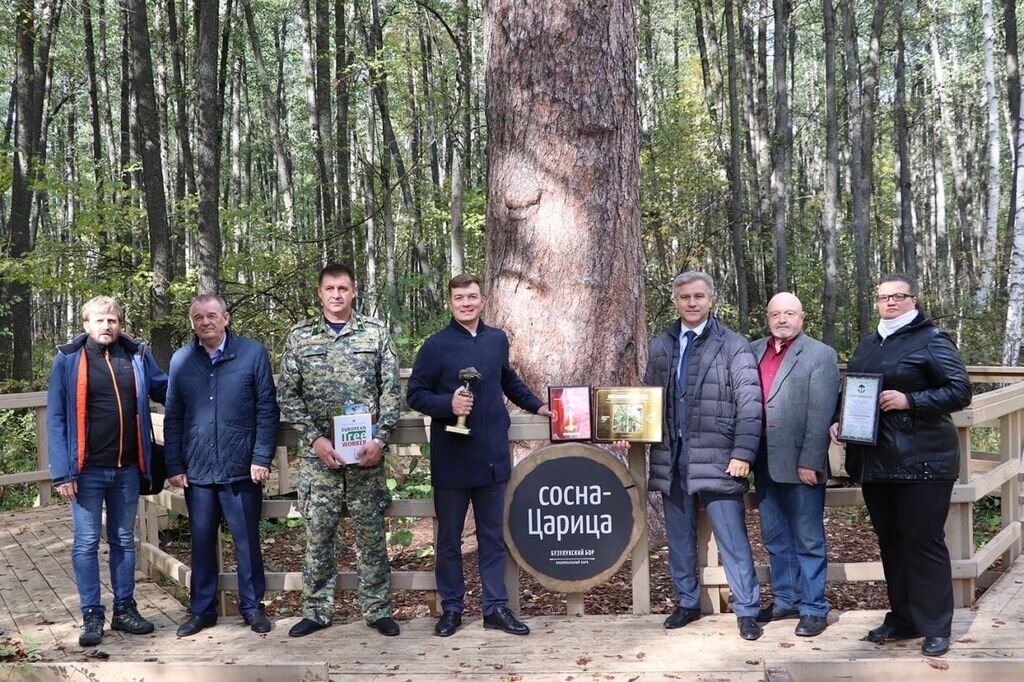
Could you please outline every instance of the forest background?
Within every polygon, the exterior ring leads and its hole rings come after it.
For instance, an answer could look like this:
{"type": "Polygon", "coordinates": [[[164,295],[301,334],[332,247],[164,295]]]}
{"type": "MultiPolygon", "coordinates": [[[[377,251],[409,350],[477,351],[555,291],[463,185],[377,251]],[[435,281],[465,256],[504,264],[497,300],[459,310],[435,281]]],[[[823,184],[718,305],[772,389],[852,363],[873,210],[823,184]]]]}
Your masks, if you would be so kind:
{"type": "Polygon", "coordinates": [[[644,353],[637,348],[627,371],[611,376],[624,351],[588,344],[606,329],[636,347],[675,317],[667,286],[682,269],[707,269],[719,284],[718,312],[727,324],[754,338],[764,332],[763,307],[775,290],[790,289],[805,302],[808,332],[834,345],[844,359],[874,324],[872,297],[877,276],[896,269],[918,277],[929,314],[954,335],[968,364],[1018,364],[1024,299],[1024,214],[1015,0],[608,0],[482,0],[18,0],[0,4],[0,391],[42,387],[56,345],[81,329],[77,308],[94,294],[112,294],[125,302],[129,332],[150,340],[160,363],[190,337],[186,306],[198,289],[224,295],[238,332],[260,339],[276,357],[289,325],[316,312],[315,275],[326,260],[352,261],[359,277],[361,310],[389,322],[406,367],[424,338],[447,322],[445,282],[463,269],[489,276],[493,319],[552,348],[544,326],[515,326],[517,305],[565,327],[584,321],[592,327],[554,361],[573,368],[556,377],[542,367],[526,373],[532,384],[586,382],[596,362],[598,379],[636,380],[644,353]],[[544,212],[547,191],[496,208],[494,188],[530,174],[506,145],[521,116],[551,112],[534,98],[602,114],[605,89],[616,107],[614,123],[567,126],[541,120],[526,152],[561,169],[562,201],[599,194],[612,220],[574,219],[572,211],[544,212]],[[532,290],[526,299],[500,295],[510,251],[522,275],[506,288],[532,290]],[[526,248],[497,208],[545,238],[526,248]],[[588,271],[570,253],[578,248],[601,253],[588,271]],[[596,300],[597,314],[574,316],[578,299],[596,300]],[[568,161],[559,145],[587,147],[568,161]]]}

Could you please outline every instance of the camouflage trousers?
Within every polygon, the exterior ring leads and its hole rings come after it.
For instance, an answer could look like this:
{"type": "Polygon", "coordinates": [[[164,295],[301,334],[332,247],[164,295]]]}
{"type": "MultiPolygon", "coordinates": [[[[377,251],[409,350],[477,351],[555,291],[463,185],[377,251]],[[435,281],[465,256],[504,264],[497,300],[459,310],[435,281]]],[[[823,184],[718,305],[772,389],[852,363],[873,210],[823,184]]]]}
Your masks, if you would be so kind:
{"type": "Polygon", "coordinates": [[[383,512],[391,502],[382,465],[367,469],[351,467],[329,470],[318,458],[300,457],[298,490],[306,531],[306,547],[303,564],[303,617],[325,625],[330,623],[335,611],[335,585],[338,572],[335,543],[343,505],[347,506],[355,531],[358,595],[363,616],[369,623],[392,614],[391,587],[391,571],[387,550],[383,512]]]}

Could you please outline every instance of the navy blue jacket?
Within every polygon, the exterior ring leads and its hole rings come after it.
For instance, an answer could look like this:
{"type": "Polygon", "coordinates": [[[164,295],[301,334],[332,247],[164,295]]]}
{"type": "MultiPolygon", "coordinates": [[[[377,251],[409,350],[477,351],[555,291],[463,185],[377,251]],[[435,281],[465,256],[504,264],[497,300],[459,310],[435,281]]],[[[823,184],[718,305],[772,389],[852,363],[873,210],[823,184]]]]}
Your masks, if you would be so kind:
{"type": "Polygon", "coordinates": [[[480,322],[475,337],[453,318],[448,327],[428,338],[417,355],[407,387],[407,402],[410,407],[431,417],[430,454],[432,485],[441,488],[472,488],[507,481],[511,474],[511,460],[508,436],[510,418],[503,399],[503,394],[519,407],[534,413],[543,405],[543,401],[534,395],[509,364],[509,344],[505,332],[480,322]],[[472,388],[474,395],[473,408],[466,421],[472,433],[468,436],[446,432],[445,427],[456,423],[451,404],[454,391],[465,384],[459,380],[459,370],[474,366],[483,376],[472,388]]]}
{"type": "Polygon", "coordinates": [[[260,343],[228,332],[222,359],[214,365],[198,339],[178,350],[171,359],[164,425],[165,451],[168,477],[186,473],[190,484],[221,484],[250,479],[250,465],[271,466],[276,447],[279,415],[271,365],[267,352],[260,343]]]}
{"type": "MultiPolygon", "coordinates": [[[[85,344],[89,336],[84,333],[75,337],[72,341],[57,348],[48,385],[47,416],[47,443],[50,469],[54,486],[76,479],[87,462],[87,430],[88,416],[85,412],[88,374],[86,365],[85,344]]],[[[121,334],[118,341],[130,354],[135,377],[139,463],[141,473],[146,479],[150,479],[152,440],[151,411],[149,401],[164,402],[168,379],[143,343],[121,334]]]]}

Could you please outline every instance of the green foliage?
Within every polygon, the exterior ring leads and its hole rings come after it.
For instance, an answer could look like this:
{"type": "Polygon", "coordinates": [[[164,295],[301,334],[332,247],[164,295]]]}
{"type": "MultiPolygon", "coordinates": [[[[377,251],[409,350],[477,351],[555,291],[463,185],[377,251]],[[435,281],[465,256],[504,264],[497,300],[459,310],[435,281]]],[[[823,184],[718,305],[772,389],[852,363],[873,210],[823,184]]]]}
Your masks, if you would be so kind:
{"type": "MultiPolygon", "coordinates": [[[[32,410],[0,410],[0,472],[7,474],[32,471],[37,469],[36,449],[35,418],[32,410]]],[[[32,506],[37,493],[37,487],[34,483],[0,487],[0,511],[18,509],[32,506]]]]}

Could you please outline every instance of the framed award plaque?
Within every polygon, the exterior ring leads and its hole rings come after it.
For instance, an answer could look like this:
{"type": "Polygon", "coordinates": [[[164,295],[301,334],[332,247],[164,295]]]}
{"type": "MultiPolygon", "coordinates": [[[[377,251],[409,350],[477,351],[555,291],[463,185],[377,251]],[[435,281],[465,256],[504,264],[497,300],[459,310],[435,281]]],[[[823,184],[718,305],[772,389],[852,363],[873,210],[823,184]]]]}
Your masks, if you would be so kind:
{"type": "Polygon", "coordinates": [[[845,442],[871,444],[876,444],[880,411],[879,400],[883,378],[881,374],[847,374],[844,379],[842,395],[842,403],[838,431],[838,439],[845,442]]]}
{"type": "Polygon", "coordinates": [[[550,442],[589,441],[592,437],[591,398],[591,386],[549,386],[548,391],[548,404],[552,414],[550,425],[550,442]]]}
{"type": "Polygon", "coordinates": [[[594,412],[594,422],[595,440],[606,442],[625,440],[633,442],[662,443],[663,402],[663,387],[646,387],[600,387],[595,389],[594,412]]]}

